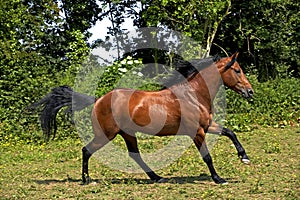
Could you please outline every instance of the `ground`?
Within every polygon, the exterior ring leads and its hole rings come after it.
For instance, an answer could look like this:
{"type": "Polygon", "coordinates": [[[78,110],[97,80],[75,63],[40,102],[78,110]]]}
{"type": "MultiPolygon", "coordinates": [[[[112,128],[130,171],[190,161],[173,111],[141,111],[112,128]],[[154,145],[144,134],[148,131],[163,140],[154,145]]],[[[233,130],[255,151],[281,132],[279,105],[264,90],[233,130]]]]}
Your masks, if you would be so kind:
{"type": "MultiPolygon", "coordinates": [[[[0,175],[0,199],[300,199],[300,142],[299,137],[300,131],[299,127],[288,127],[282,129],[260,128],[244,133],[237,133],[238,137],[248,153],[251,160],[251,165],[242,164],[237,157],[235,149],[227,138],[220,138],[211,152],[215,167],[220,176],[226,179],[230,183],[226,185],[215,185],[208,174],[208,169],[200,157],[193,144],[182,156],[169,166],[158,171],[159,175],[169,178],[167,183],[152,183],[145,174],[133,174],[121,172],[104,165],[96,158],[92,157],[90,161],[90,174],[94,181],[91,185],[81,185],[81,152],[82,144],[80,140],[70,138],[63,141],[53,141],[48,144],[36,145],[31,144],[25,145],[9,145],[9,143],[1,144],[0,175]]],[[[147,140],[140,141],[141,149],[147,149],[165,139],[157,137],[151,140],[150,146],[147,140]]]]}

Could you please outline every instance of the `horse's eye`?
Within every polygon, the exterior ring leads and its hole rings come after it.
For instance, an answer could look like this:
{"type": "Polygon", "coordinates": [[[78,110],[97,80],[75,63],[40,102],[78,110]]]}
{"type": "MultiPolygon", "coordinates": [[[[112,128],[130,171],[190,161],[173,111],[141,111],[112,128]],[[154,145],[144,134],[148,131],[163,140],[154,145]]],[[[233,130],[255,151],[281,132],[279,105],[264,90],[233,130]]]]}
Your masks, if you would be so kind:
{"type": "Polygon", "coordinates": [[[241,73],[240,69],[234,69],[235,72],[239,74],[240,73],[241,73]]]}

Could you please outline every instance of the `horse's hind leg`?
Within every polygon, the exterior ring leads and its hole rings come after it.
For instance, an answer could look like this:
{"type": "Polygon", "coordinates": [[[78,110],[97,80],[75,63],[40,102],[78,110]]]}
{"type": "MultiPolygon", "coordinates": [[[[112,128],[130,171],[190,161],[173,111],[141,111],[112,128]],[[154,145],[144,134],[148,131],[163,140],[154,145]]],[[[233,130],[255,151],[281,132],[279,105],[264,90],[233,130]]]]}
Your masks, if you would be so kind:
{"type": "Polygon", "coordinates": [[[139,150],[138,151],[137,141],[136,137],[133,135],[127,134],[123,132],[119,134],[124,138],[126,145],[128,149],[129,156],[142,168],[149,177],[152,180],[158,182],[164,182],[165,180],[165,179],[159,176],[145,163],[141,157],[139,150]]]}
{"type": "Polygon", "coordinates": [[[93,110],[92,115],[92,124],[93,128],[94,136],[93,140],[84,147],[83,146],[82,153],[82,181],[85,185],[91,182],[88,171],[88,165],[89,159],[91,155],[104,146],[110,141],[114,138],[119,130],[116,127],[116,130],[110,130],[110,134],[105,134],[101,127],[100,126],[95,113],[93,110]]]}
{"type": "Polygon", "coordinates": [[[88,165],[89,159],[93,153],[94,153],[101,148],[106,144],[108,143],[108,139],[106,138],[101,138],[104,140],[102,140],[99,138],[95,137],[91,142],[84,147],[82,149],[82,180],[83,184],[89,184],[91,181],[91,179],[89,175],[88,169],[88,165]]]}
{"type": "Polygon", "coordinates": [[[88,169],[88,163],[90,156],[91,158],[92,153],[90,153],[88,149],[85,147],[83,147],[82,150],[82,182],[83,184],[87,184],[91,182],[91,180],[89,176],[88,169]]]}
{"type": "Polygon", "coordinates": [[[198,131],[198,132],[193,140],[202,157],[204,161],[207,165],[211,174],[211,176],[215,183],[220,184],[226,184],[227,182],[219,176],[214,168],[212,161],[212,159],[209,152],[205,142],[205,134],[203,130],[202,129],[198,131]]]}

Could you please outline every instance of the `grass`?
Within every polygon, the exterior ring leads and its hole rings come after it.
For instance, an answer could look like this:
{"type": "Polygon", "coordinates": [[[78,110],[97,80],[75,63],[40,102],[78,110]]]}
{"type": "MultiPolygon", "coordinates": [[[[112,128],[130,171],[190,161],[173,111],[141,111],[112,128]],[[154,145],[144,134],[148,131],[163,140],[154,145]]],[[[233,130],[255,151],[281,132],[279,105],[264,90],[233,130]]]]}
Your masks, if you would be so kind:
{"type": "MultiPolygon", "coordinates": [[[[256,129],[250,132],[238,133],[238,137],[246,149],[251,160],[251,165],[243,165],[237,157],[235,149],[227,138],[220,138],[211,152],[216,169],[220,176],[228,180],[229,184],[220,186],[213,183],[208,174],[208,169],[204,163],[193,145],[177,160],[169,166],[156,172],[170,180],[166,183],[152,183],[145,174],[130,174],[111,169],[100,162],[93,156],[90,161],[90,174],[95,182],[89,185],[81,185],[81,151],[82,145],[80,141],[75,139],[69,139],[62,141],[53,141],[49,144],[35,145],[31,144],[23,145],[11,145],[7,143],[1,144],[0,175],[0,199],[300,199],[300,153],[299,127],[291,127],[283,129],[263,128],[256,129]]],[[[151,148],[145,141],[141,141],[141,149],[151,148]]],[[[152,141],[153,145],[161,143],[162,138],[156,138],[152,141]]]]}

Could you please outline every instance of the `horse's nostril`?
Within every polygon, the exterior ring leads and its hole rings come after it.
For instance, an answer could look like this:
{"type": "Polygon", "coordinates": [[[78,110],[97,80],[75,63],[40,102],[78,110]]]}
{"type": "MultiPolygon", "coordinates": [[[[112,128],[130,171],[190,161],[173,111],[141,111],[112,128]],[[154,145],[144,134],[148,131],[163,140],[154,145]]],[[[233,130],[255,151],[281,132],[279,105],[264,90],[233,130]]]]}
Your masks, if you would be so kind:
{"type": "Polygon", "coordinates": [[[252,96],[254,93],[252,89],[248,89],[248,94],[252,96]]]}

